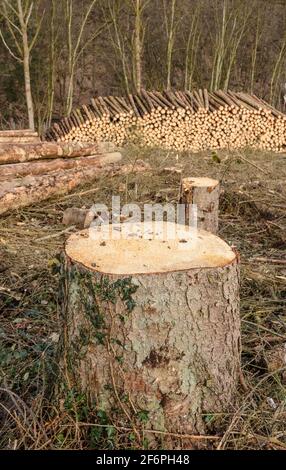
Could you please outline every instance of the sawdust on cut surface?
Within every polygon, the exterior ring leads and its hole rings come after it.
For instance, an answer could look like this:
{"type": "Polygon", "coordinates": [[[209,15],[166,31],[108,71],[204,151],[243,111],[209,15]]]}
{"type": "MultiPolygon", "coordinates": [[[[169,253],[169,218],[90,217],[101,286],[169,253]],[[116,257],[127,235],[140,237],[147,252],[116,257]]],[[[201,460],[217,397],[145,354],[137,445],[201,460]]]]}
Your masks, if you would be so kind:
{"type": "Polygon", "coordinates": [[[157,223],[151,222],[140,223],[135,224],[127,223],[123,224],[102,226],[100,231],[93,228],[71,235],[67,242],[66,253],[71,259],[93,270],[103,273],[123,275],[161,273],[190,270],[197,268],[213,268],[220,267],[230,264],[236,257],[234,251],[221,239],[207,232],[191,230],[187,227],[170,222],[157,223]],[[121,237],[113,240],[112,237],[121,237]]]}

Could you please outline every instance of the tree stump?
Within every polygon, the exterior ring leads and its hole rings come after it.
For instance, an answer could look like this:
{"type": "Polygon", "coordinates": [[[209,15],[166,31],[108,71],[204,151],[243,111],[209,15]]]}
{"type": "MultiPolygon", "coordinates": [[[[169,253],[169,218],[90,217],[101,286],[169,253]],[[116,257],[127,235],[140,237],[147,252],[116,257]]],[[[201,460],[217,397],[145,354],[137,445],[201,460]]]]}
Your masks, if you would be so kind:
{"type": "Polygon", "coordinates": [[[183,178],[181,185],[181,192],[180,203],[186,205],[186,224],[189,224],[189,206],[193,204],[197,205],[198,223],[198,228],[216,234],[218,230],[218,221],[219,199],[220,186],[218,181],[207,177],[201,178],[183,178]]]}
{"type": "MultiPolygon", "coordinates": [[[[235,396],[240,363],[239,267],[238,255],[222,240],[214,235],[204,231],[197,232],[197,238],[187,227],[168,224],[178,229],[175,239],[154,239],[154,223],[145,223],[145,236],[134,237],[134,229],[123,239],[108,239],[104,236],[92,237],[89,229],[74,234],[68,239],[65,250],[62,274],[62,328],[60,354],[71,385],[87,394],[103,410],[121,409],[128,422],[144,416],[147,429],[183,433],[203,433],[205,429],[204,415],[228,411],[235,396]]],[[[143,224],[138,223],[135,229],[140,232],[143,224]]],[[[167,227],[163,221],[163,231],[167,227]]]]}

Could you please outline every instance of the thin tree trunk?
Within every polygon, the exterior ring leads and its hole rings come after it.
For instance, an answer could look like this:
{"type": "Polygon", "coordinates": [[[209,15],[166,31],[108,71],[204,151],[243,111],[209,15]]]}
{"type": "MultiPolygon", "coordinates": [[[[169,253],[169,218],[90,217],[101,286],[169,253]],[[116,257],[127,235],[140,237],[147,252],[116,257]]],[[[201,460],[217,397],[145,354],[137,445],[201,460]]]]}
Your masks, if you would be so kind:
{"type": "Polygon", "coordinates": [[[30,66],[30,50],[28,40],[27,30],[27,26],[24,20],[24,15],[21,0],[18,0],[18,5],[19,19],[21,27],[23,42],[23,64],[24,70],[25,90],[27,107],[28,113],[29,125],[30,129],[34,131],[35,129],[34,114],[34,110],[31,89],[30,66]]]}
{"type": "Polygon", "coordinates": [[[176,0],[172,0],[170,24],[169,25],[168,15],[168,11],[166,6],[164,2],[164,4],[165,24],[166,22],[167,40],[167,81],[166,86],[167,90],[171,90],[171,82],[172,62],[174,45],[175,37],[175,26],[174,22],[175,18],[176,0]]]}
{"type": "Polygon", "coordinates": [[[55,0],[52,0],[52,4],[51,9],[52,9],[51,24],[51,33],[50,56],[50,68],[48,90],[48,102],[47,125],[48,129],[51,125],[54,103],[55,89],[55,39],[56,41],[55,32],[55,17],[56,9],[55,0]]]}
{"type": "Polygon", "coordinates": [[[135,87],[137,92],[140,92],[142,85],[142,70],[141,57],[142,53],[141,32],[141,0],[136,0],[135,22],[135,26],[134,49],[134,55],[135,65],[134,69],[135,73],[135,87]]]}
{"type": "Polygon", "coordinates": [[[260,17],[258,12],[256,31],[252,54],[251,59],[251,70],[250,89],[251,93],[253,93],[254,87],[254,83],[256,67],[257,58],[258,46],[262,33],[259,34],[260,18],[260,17]]]}

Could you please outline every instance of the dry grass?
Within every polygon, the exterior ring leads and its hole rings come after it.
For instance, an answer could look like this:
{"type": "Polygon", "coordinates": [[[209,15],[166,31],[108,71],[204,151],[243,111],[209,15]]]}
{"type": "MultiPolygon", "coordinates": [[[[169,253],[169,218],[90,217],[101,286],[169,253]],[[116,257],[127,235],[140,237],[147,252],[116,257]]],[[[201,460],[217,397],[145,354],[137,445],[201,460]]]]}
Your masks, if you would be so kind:
{"type": "MultiPolygon", "coordinates": [[[[221,180],[224,193],[221,198],[220,235],[240,250],[242,265],[241,310],[243,341],[243,364],[238,403],[230,414],[205,416],[211,439],[203,441],[192,440],[194,447],[226,449],[286,449],[286,364],[275,363],[275,354],[286,342],[286,260],[285,256],[286,198],[286,156],[252,151],[214,154],[210,152],[194,155],[187,153],[178,154],[160,150],[149,150],[144,154],[135,147],[126,149],[126,159],[133,161],[137,158],[146,160],[152,165],[152,173],[105,178],[78,189],[71,194],[20,210],[2,218],[0,222],[0,302],[1,313],[0,334],[0,447],[8,449],[99,448],[110,449],[146,447],[144,423],[137,426],[137,436],[120,416],[108,416],[89,403],[85,397],[67,388],[63,377],[56,398],[50,395],[55,367],[55,353],[58,337],[57,292],[58,278],[53,268],[57,263],[56,255],[61,251],[65,240],[69,234],[61,224],[62,211],[70,206],[87,207],[93,203],[111,201],[111,194],[120,194],[124,202],[177,201],[181,174],[162,171],[166,167],[176,167],[183,170],[182,175],[213,176],[221,180]]],[[[165,436],[160,436],[159,448],[165,445],[165,436]]],[[[181,438],[183,448],[185,440],[181,438]]]]}

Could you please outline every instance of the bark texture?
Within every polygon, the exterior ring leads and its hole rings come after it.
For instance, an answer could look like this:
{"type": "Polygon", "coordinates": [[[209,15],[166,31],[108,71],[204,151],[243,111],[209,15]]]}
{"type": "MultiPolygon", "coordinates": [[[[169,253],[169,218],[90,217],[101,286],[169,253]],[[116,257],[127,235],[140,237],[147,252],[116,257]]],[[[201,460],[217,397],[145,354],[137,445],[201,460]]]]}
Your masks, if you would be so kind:
{"type": "Polygon", "coordinates": [[[108,156],[106,159],[102,158],[93,163],[92,167],[81,168],[52,172],[48,174],[33,176],[28,176],[18,180],[16,179],[0,184],[0,214],[39,202],[53,196],[63,194],[69,192],[77,186],[92,180],[104,174],[120,172],[120,166],[116,167],[115,163],[119,161],[121,157],[117,157],[112,161],[108,156]]]}
{"type": "Polygon", "coordinates": [[[1,145],[0,150],[0,164],[15,163],[19,163],[33,160],[37,160],[50,158],[69,157],[81,157],[99,154],[98,145],[96,144],[67,143],[45,142],[34,144],[19,144],[15,145],[11,144],[1,145]]]}
{"type": "Polygon", "coordinates": [[[239,273],[237,256],[228,266],[153,274],[137,274],[127,278],[122,275],[106,275],[87,268],[71,259],[66,253],[64,259],[62,274],[62,316],[61,359],[72,386],[88,393],[91,399],[95,399],[99,407],[107,411],[118,406],[130,420],[144,412],[147,417],[146,428],[170,432],[189,433],[205,433],[204,414],[228,412],[234,399],[240,363],[239,273]]]}
{"type": "Polygon", "coordinates": [[[0,182],[0,215],[12,210],[27,206],[55,196],[67,193],[79,185],[84,184],[103,176],[107,176],[112,177],[120,174],[125,175],[132,173],[139,173],[149,171],[148,165],[142,165],[139,160],[136,165],[129,164],[125,165],[118,163],[122,158],[121,154],[117,152],[118,153],[108,154],[97,159],[91,167],[66,169],[63,171],[54,171],[47,174],[32,176],[27,176],[19,179],[15,179],[5,182],[0,182]]]}
{"type": "Polygon", "coordinates": [[[218,230],[218,219],[220,186],[218,181],[208,178],[183,178],[181,186],[181,192],[180,203],[186,205],[186,224],[189,224],[189,208],[191,204],[195,204],[197,206],[198,222],[198,228],[216,234],[218,230]]]}
{"type": "Polygon", "coordinates": [[[15,144],[20,143],[18,144],[25,143],[40,143],[40,138],[37,133],[29,129],[25,129],[21,130],[14,130],[0,131],[0,144],[15,144]]]}
{"type": "Polygon", "coordinates": [[[21,0],[17,0],[18,10],[17,14],[20,24],[22,40],[23,67],[24,72],[25,90],[27,107],[29,123],[29,128],[33,131],[35,130],[34,113],[34,109],[31,88],[30,65],[30,57],[31,45],[29,45],[28,34],[28,30],[27,26],[30,18],[30,13],[26,18],[25,16],[26,14],[23,8],[21,0]]]}
{"type": "MultiPolygon", "coordinates": [[[[40,137],[38,136],[13,136],[15,137],[7,136],[0,136],[0,144],[27,144],[27,143],[31,144],[35,144],[40,143],[40,137]]],[[[1,160],[0,163],[1,165],[1,160]]]]}
{"type": "Polygon", "coordinates": [[[48,160],[44,160],[20,163],[3,165],[0,166],[0,179],[15,178],[30,175],[39,175],[48,173],[54,171],[66,170],[76,168],[82,168],[95,166],[99,165],[101,161],[107,161],[107,157],[110,162],[114,161],[119,161],[121,158],[121,153],[115,152],[102,157],[101,155],[84,157],[64,158],[57,158],[48,160]]]}

